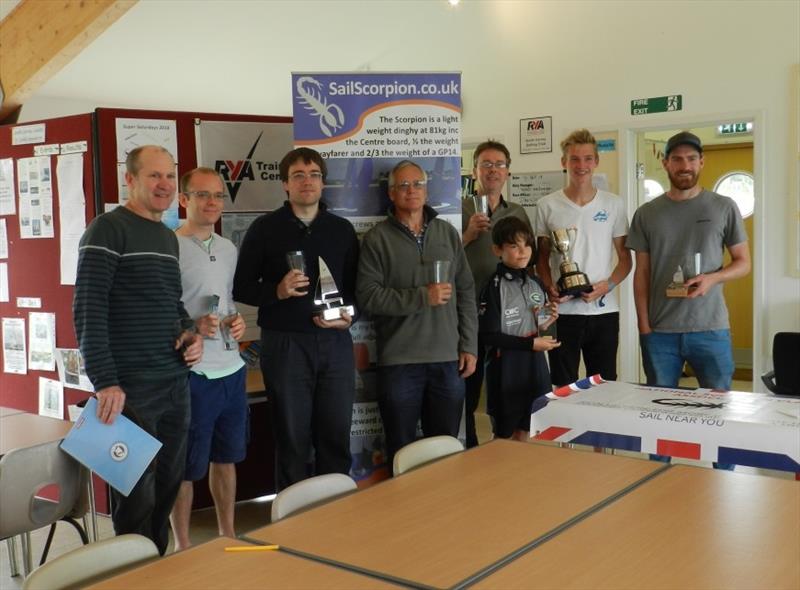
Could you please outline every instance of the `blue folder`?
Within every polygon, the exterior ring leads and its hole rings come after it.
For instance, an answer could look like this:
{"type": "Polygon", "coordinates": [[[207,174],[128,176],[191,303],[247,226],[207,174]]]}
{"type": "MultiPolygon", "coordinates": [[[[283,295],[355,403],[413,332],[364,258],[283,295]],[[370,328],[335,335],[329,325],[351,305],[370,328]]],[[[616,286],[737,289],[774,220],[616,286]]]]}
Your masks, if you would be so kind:
{"type": "Polygon", "coordinates": [[[103,424],[97,417],[97,402],[95,398],[90,398],[78,419],[61,444],[62,449],[99,476],[123,495],[127,496],[136,484],[163,444],[123,415],[118,415],[111,425],[103,424]]]}

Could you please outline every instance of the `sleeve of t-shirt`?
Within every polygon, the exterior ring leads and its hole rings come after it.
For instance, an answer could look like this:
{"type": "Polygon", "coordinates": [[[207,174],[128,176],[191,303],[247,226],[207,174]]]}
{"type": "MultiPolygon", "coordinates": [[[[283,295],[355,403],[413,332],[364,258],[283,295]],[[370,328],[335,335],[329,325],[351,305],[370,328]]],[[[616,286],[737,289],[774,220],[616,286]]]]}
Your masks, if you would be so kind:
{"type": "Polygon", "coordinates": [[[533,229],[535,236],[540,237],[549,237],[549,233],[547,229],[547,225],[545,219],[545,211],[546,205],[539,203],[535,210],[533,229]]]}
{"type": "Polygon", "coordinates": [[[614,198],[615,216],[614,225],[612,229],[614,238],[624,236],[628,234],[629,226],[626,211],[622,197],[615,196],[614,198]]]}
{"type": "Polygon", "coordinates": [[[641,210],[637,210],[634,214],[626,240],[626,248],[639,252],[649,252],[649,245],[644,232],[641,210]]]}
{"type": "Polygon", "coordinates": [[[727,247],[733,246],[748,241],[748,236],[744,226],[743,219],[737,205],[733,200],[726,197],[729,201],[728,214],[724,242],[727,247]]]}

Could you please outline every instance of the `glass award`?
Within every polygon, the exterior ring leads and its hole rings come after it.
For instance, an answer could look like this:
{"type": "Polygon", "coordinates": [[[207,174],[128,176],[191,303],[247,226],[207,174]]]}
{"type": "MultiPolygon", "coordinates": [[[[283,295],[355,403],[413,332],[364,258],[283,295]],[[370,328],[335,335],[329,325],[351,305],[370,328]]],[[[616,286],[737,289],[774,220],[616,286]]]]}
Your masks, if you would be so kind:
{"type": "Polygon", "coordinates": [[[321,257],[319,257],[319,276],[315,290],[314,301],[316,308],[314,314],[322,319],[327,321],[340,319],[343,312],[346,313],[352,317],[355,313],[354,305],[345,305],[343,299],[340,295],[337,286],[327,265],[321,257]]]}

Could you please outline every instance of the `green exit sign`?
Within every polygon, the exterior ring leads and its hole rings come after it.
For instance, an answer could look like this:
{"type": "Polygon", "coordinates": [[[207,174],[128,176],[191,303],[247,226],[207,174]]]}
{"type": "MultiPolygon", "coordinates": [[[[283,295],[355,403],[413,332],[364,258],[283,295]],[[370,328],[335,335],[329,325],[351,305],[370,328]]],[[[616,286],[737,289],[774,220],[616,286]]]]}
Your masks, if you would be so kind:
{"type": "Polygon", "coordinates": [[[736,123],[732,123],[720,125],[718,127],[718,133],[721,135],[729,135],[746,134],[752,131],[752,122],[738,122],[736,123]]]}
{"type": "Polygon", "coordinates": [[[640,99],[635,99],[631,101],[631,115],[641,115],[665,112],[678,111],[682,110],[682,95],[670,95],[666,96],[640,99]]]}

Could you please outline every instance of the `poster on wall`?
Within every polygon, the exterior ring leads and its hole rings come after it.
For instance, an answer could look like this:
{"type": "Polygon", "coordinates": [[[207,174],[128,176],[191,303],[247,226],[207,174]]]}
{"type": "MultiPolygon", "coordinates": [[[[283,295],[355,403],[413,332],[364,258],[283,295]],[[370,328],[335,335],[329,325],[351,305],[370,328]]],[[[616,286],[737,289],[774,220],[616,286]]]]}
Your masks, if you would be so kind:
{"type": "Polygon", "coordinates": [[[31,370],[56,371],[55,355],[55,313],[29,312],[29,352],[28,364],[31,370]]]}
{"type": "Polygon", "coordinates": [[[292,84],[295,145],[315,148],[326,160],[328,175],[322,198],[332,212],[350,219],[361,235],[384,217],[388,204],[388,174],[393,166],[403,159],[415,160],[428,174],[428,205],[436,209],[441,217],[460,228],[461,192],[460,167],[461,120],[460,73],[355,73],[349,74],[293,73],[292,84]]]}
{"type": "MultiPolygon", "coordinates": [[[[136,148],[147,145],[155,145],[163,147],[171,154],[176,164],[175,171],[176,179],[179,159],[177,143],[177,120],[125,118],[115,118],[115,128],[117,151],[118,203],[123,206],[128,200],[127,187],[125,183],[125,165],[128,154],[136,148]]],[[[171,229],[177,229],[179,224],[178,201],[176,197],[168,210],[164,211],[161,221],[171,229]]]]}
{"type": "Polygon", "coordinates": [[[292,149],[292,123],[281,123],[226,121],[200,121],[196,123],[197,162],[201,165],[216,170],[222,176],[227,196],[224,207],[226,212],[249,211],[269,211],[280,207],[287,198],[280,179],[278,165],[283,156],[292,149]]]}
{"type": "MultiPolygon", "coordinates": [[[[461,217],[461,73],[360,73],[293,73],[292,78],[294,145],[315,148],[325,158],[328,172],[322,198],[332,212],[350,220],[360,236],[385,217],[388,206],[388,174],[398,162],[410,158],[427,172],[428,205],[436,209],[440,217],[460,229],[461,217]]],[[[351,432],[352,476],[361,482],[375,481],[388,475],[384,434],[376,399],[377,358],[373,325],[364,318],[351,327],[357,371],[356,394],[351,432]]]]}
{"type": "Polygon", "coordinates": [[[147,145],[157,145],[166,149],[173,157],[178,162],[177,136],[177,125],[175,120],[157,119],[116,118],[115,123],[117,154],[117,163],[125,163],[129,152],[136,148],[147,145]]]}
{"type": "Polygon", "coordinates": [[[27,374],[27,361],[25,331],[25,320],[22,318],[4,318],[2,320],[3,353],[3,370],[5,373],[20,374],[27,374]]]}
{"type": "Polygon", "coordinates": [[[17,177],[18,185],[20,238],[24,239],[37,238],[54,238],[52,186],[52,174],[50,156],[40,157],[20,158],[17,162],[17,177]]]}
{"type": "Polygon", "coordinates": [[[62,285],[74,285],[76,280],[79,245],[80,239],[84,232],[86,225],[86,215],[85,196],[83,188],[84,181],[83,176],[84,162],[82,152],[57,156],[57,168],[58,176],[57,180],[59,205],[60,275],[62,285]]]}
{"type": "Polygon", "coordinates": [[[520,120],[520,154],[539,153],[547,153],[552,152],[552,117],[546,116],[547,117],[529,118],[520,120]]]}
{"type": "Polygon", "coordinates": [[[510,175],[509,185],[510,185],[509,197],[512,202],[518,203],[524,207],[535,207],[539,199],[564,187],[565,185],[565,174],[560,170],[548,171],[514,174],[510,175]]]}
{"type": "Polygon", "coordinates": [[[63,419],[64,407],[64,399],[63,384],[59,381],[54,380],[42,377],[39,377],[38,402],[38,411],[39,415],[58,419],[63,419]]]}
{"type": "Polygon", "coordinates": [[[11,215],[16,214],[14,182],[14,164],[12,158],[4,158],[0,160],[0,215],[11,215]]]}
{"type": "Polygon", "coordinates": [[[56,361],[59,380],[65,387],[94,392],[94,388],[86,373],[84,359],[79,349],[68,349],[56,348],[56,361]]]}

